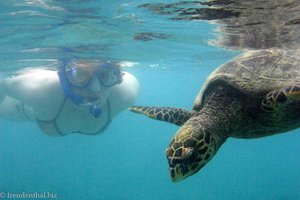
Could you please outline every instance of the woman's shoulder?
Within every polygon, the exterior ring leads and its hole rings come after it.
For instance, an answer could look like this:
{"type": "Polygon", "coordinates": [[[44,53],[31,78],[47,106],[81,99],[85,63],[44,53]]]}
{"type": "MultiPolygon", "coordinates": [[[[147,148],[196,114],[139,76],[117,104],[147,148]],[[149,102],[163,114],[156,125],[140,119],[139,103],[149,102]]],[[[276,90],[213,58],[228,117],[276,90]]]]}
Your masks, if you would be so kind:
{"type": "Polygon", "coordinates": [[[124,96],[131,96],[135,98],[137,96],[139,89],[139,83],[136,77],[133,75],[127,72],[124,72],[123,76],[123,80],[120,84],[113,86],[112,91],[113,94],[124,96]]]}
{"type": "Polygon", "coordinates": [[[123,79],[122,83],[117,85],[113,86],[109,99],[111,106],[114,110],[113,114],[115,115],[133,105],[137,97],[139,90],[139,83],[135,76],[127,72],[124,72],[123,79]]]}

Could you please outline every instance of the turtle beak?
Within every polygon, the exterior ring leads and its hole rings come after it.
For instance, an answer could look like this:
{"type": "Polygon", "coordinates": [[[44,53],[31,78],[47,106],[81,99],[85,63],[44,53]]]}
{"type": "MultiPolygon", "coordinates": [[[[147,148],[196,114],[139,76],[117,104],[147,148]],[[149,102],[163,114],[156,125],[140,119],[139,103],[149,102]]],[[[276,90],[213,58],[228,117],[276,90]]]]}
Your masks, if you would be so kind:
{"type": "Polygon", "coordinates": [[[171,181],[175,183],[178,182],[179,182],[185,179],[187,177],[182,174],[183,173],[178,172],[180,171],[175,169],[177,168],[172,168],[170,167],[169,169],[170,173],[171,181]]]}
{"type": "Polygon", "coordinates": [[[168,159],[169,163],[169,169],[170,177],[173,183],[174,182],[179,182],[185,179],[191,175],[194,174],[189,170],[188,166],[183,163],[178,163],[178,160],[176,159],[168,159]]]}

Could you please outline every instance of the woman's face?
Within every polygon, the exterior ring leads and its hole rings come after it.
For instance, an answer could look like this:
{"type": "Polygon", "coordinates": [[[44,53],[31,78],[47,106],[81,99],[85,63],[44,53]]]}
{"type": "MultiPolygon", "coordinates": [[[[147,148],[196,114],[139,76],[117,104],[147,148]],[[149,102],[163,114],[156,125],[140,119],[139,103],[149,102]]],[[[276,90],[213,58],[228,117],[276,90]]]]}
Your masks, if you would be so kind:
{"type": "Polygon", "coordinates": [[[80,64],[72,66],[72,69],[69,70],[69,80],[75,93],[83,97],[86,104],[102,104],[108,97],[112,87],[113,86],[122,82],[122,77],[123,75],[121,71],[119,66],[108,63],[104,63],[96,65],[89,65],[85,63],[80,63],[80,64]]]}

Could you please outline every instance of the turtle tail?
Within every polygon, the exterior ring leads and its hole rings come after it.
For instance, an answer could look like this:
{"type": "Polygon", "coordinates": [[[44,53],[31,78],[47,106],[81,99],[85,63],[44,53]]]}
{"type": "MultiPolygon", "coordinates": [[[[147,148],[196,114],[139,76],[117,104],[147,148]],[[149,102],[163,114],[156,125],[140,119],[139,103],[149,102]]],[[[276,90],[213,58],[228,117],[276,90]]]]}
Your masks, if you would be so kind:
{"type": "Polygon", "coordinates": [[[131,108],[130,106],[130,111],[135,112],[133,113],[143,114],[149,117],[150,118],[175,124],[180,126],[182,125],[195,114],[194,112],[186,110],[181,108],[165,107],[159,107],[141,106],[132,106],[131,108]]]}

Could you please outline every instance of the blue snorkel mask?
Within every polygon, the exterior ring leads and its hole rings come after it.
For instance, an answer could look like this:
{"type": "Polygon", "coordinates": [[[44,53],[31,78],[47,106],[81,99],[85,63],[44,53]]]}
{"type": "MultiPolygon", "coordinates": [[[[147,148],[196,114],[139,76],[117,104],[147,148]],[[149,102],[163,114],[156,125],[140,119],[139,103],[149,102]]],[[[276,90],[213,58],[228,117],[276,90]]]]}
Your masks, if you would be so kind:
{"type": "Polygon", "coordinates": [[[99,81],[103,87],[111,87],[122,82],[122,73],[119,66],[112,64],[109,62],[104,62],[93,72],[92,77],[80,82],[78,82],[77,78],[77,74],[80,73],[80,70],[76,64],[73,64],[69,67],[67,67],[66,71],[70,82],[73,87],[81,89],[88,89],[93,92],[98,92],[96,88],[95,83],[99,85],[99,81]]]}
{"type": "Polygon", "coordinates": [[[62,88],[66,96],[71,100],[77,105],[90,106],[89,112],[96,118],[100,116],[102,111],[99,105],[100,98],[87,98],[77,93],[72,89],[74,89],[93,94],[97,94],[101,93],[101,88],[106,87],[111,87],[122,82],[122,78],[123,74],[121,71],[119,66],[108,62],[103,62],[99,66],[91,68],[93,70],[84,70],[74,63],[70,63],[62,65],[59,69],[58,73],[62,88]]]}

